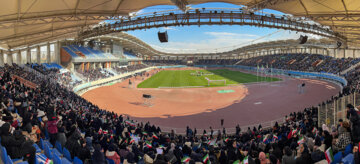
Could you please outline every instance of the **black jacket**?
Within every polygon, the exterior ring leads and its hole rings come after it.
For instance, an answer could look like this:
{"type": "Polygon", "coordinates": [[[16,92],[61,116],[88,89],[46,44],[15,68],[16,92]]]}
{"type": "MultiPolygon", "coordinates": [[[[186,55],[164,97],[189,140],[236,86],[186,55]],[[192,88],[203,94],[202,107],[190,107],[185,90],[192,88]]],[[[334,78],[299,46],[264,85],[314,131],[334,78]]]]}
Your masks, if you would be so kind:
{"type": "Polygon", "coordinates": [[[22,145],[25,141],[25,138],[23,137],[18,136],[17,138],[9,133],[9,131],[10,125],[6,123],[1,128],[1,145],[5,147],[7,151],[7,154],[12,158],[20,158],[22,157],[21,150],[22,145]]]}
{"type": "Polygon", "coordinates": [[[74,156],[76,156],[79,151],[81,147],[80,143],[79,145],[80,134],[79,134],[76,132],[74,132],[66,142],[65,146],[67,150],[68,149],[70,153],[72,158],[74,158],[74,156]]]}
{"type": "Polygon", "coordinates": [[[303,153],[300,157],[296,159],[296,164],[308,164],[312,163],[312,161],[311,156],[307,153],[303,153]]]}
{"type": "Polygon", "coordinates": [[[351,122],[351,126],[352,138],[355,143],[356,143],[360,142],[360,118],[356,111],[354,110],[356,109],[350,109],[350,110],[347,115],[348,115],[348,117],[351,122]]]}

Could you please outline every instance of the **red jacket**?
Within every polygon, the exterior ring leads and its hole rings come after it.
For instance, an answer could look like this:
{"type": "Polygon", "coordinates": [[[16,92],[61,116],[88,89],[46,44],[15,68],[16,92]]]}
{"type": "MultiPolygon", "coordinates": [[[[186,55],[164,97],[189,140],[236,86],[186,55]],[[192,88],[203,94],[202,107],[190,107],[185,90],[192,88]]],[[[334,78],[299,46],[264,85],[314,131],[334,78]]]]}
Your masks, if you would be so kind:
{"type": "Polygon", "coordinates": [[[116,164],[120,164],[121,160],[120,161],[120,157],[115,151],[109,152],[111,151],[106,151],[106,154],[105,154],[107,158],[112,159],[115,163],[116,164]]]}
{"type": "Polygon", "coordinates": [[[47,122],[48,130],[49,133],[52,134],[58,133],[57,122],[57,120],[52,120],[54,121],[49,121],[47,122]]]}

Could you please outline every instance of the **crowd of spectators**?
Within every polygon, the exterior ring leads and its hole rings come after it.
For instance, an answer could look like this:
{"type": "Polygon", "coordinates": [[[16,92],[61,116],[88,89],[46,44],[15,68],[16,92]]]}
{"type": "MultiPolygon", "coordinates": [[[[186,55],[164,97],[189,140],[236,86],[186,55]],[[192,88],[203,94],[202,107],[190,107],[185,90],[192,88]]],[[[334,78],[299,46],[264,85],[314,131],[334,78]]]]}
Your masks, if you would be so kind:
{"type": "Polygon", "coordinates": [[[180,65],[185,64],[180,60],[165,60],[167,61],[163,60],[146,60],[148,61],[144,61],[144,63],[150,66],[163,66],[176,65],[180,65]]]}
{"type": "Polygon", "coordinates": [[[72,79],[70,71],[65,71],[61,72],[59,68],[47,68],[43,65],[33,64],[27,64],[25,65],[29,67],[40,73],[49,79],[49,81],[53,82],[58,83],[63,86],[69,89],[71,89],[77,84],[81,83],[81,81],[77,81],[72,79]]]}
{"type": "Polygon", "coordinates": [[[134,65],[130,65],[122,67],[117,67],[113,68],[117,73],[121,74],[129,72],[131,72],[142,69],[146,68],[147,66],[143,64],[136,64],[134,65]]]}
{"type": "Polygon", "coordinates": [[[32,64],[26,64],[26,66],[30,67],[39,72],[43,74],[44,75],[55,74],[59,73],[59,69],[57,68],[50,68],[50,69],[45,67],[44,65],[32,64]]]}
{"type": "Polygon", "coordinates": [[[97,69],[81,70],[77,70],[77,72],[81,74],[85,79],[87,81],[93,81],[109,77],[113,76],[115,75],[107,71],[104,71],[104,69],[98,68],[97,69]]]}
{"type": "Polygon", "coordinates": [[[335,58],[333,57],[314,54],[282,54],[278,55],[269,55],[256,57],[248,59],[244,59],[239,62],[238,65],[252,66],[255,67],[259,66],[270,67],[280,69],[306,71],[320,72],[333,73],[337,74],[341,71],[346,69],[360,61],[359,59],[349,58],[335,58]]]}
{"type": "MultiPolygon", "coordinates": [[[[173,133],[162,133],[160,128],[148,123],[138,123],[117,114],[103,110],[57,84],[47,83],[44,78],[37,89],[28,88],[16,80],[12,80],[11,73],[27,72],[15,66],[6,66],[0,70],[1,74],[1,100],[3,104],[1,108],[1,143],[6,149],[11,158],[18,158],[22,157],[31,164],[35,157],[35,150],[32,144],[49,134],[50,143],[54,145],[57,141],[70,152],[72,158],[77,157],[86,163],[106,164],[106,158],[114,160],[116,164],[123,163],[182,163],[182,161],[194,162],[229,163],[246,160],[250,163],[313,163],[326,161],[325,152],[331,146],[334,153],[348,154],[352,155],[352,159],[359,163],[359,153],[357,145],[359,141],[360,119],[354,108],[348,104],[348,120],[340,120],[339,126],[329,127],[322,125],[317,125],[317,108],[309,108],[301,112],[293,113],[285,117],[286,122],[282,124],[276,123],[271,129],[263,129],[261,125],[243,130],[236,126],[236,134],[226,134],[226,130],[215,132],[211,129],[200,134],[194,129],[187,128],[185,136],[173,133]],[[346,148],[350,144],[354,145],[353,149],[346,148]]],[[[35,76],[27,80],[36,79],[35,76]]]]}
{"type": "MultiPolygon", "coordinates": [[[[174,133],[163,133],[160,128],[149,123],[135,122],[121,115],[103,110],[57,83],[51,83],[45,78],[16,65],[0,68],[0,85],[1,114],[0,127],[1,145],[5,147],[11,158],[22,158],[32,164],[36,157],[33,143],[39,143],[40,138],[47,138],[47,133],[52,146],[57,142],[70,151],[71,158],[78,157],[85,163],[107,164],[107,159],[113,160],[116,164],[123,163],[194,163],[199,162],[206,163],[210,162],[220,164],[246,162],[259,164],[268,163],[275,164],[282,163],[286,164],[299,163],[327,163],[326,160],[337,160],[337,158],[327,158],[326,151],[332,150],[337,157],[338,153],[359,163],[360,118],[355,108],[351,104],[347,105],[347,120],[338,120],[339,124],[335,126],[318,125],[318,110],[315,106],[300,112],[292,113],[285,117],[285,122],[281,124],[276,123],[272,128],[250,127],[245,130],[237,126],[235,134],[227,134],[225,129],[221,131],[214,131],[210,126],[208,132],[204,131],[200,134],[195,129],[187,128],[186,134],[182,135],[174,133]],[[38,84],[38,88],[30,88],[22,84],[17,80],[10,77],[14,75],[18,75],[29,81],[38,84]]],[[[345,76],[350,79],[348,93],[355,92],[354,87],[359,81],[360,69],[356,69],[345,76]]],[[[127,71],[145,68],[145,65],[127,66],[127,71]]],[[[318,57],[306,57],[301,60],[307,60],[311,58],[311,62],[305,62],[300,68],[304,68],[318,57]]],[[[97,77],[100,71],[84,74],[93,77],[97,77]]],[[[220,63],[235,62],[224,60],[220,63]]]]}
{"type": "MultiPolygon", "coordinates": [[[[256,67],[265,67],[290,70],[307,71],[319,72],[334,73],[338,73],[342,70],[344,70],[357,63],[360,61],[360,59],[346,58],[335,58],[333,57],[314,54],[278,54],[274,55],[259,56],[247,59],[201,59],[196,61],[195,64],[198,65],[240,65],[256,67]]],[[[161,62],[167,62],[166,60],[161,62]]]]}
{"type": "Polygon", "coordinates": [[[233,65],[235,64],[240,60],[236,59],[201,59],[196,62],[195,63],[195,64],[200,65],[233,65]]]}

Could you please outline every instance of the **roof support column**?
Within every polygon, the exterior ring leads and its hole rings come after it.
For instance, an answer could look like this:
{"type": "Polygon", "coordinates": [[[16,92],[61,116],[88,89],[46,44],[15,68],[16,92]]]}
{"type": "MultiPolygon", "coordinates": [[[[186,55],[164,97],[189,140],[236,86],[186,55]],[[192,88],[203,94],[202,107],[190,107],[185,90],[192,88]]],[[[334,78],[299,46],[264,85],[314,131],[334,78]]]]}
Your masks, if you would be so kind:
{"type": "Polygon", "coordinates": [[[31,62],[31,49],[28,47],[26,51],[26,61],[29,65],[31,62]]]}
{"type": "Polygon", "coordinates": [[[17,59],[16,63],[18,64],[22,64],[22,59],[21,52],[22,51],[18,50],[17,55],[17,59]]]}
{"type": "Polygon", "coordinates": [[[355,51],[355,49],[353,49],[353,58],[356,58],[355,51]]]}
{"type": "Polygon", "coordinates": [[[4,51],[2,50],[0,50],[0,67],[4,67],[4,51]]]}
{"type": "Polygon", "coordinates": [[[61,63],[60,56],[60,43],[58,40],[54,45],[54,50],[55,54],[54,52],[55,57],[55,61],[53,62],[57,62],[55,63],[60,64],[61,63]]]}
{"type": "Polygon", "coordinates": [[[37,52],[36,56],[37,64],[39,64],[40,66],[41,62],[41,58],[40,51],[40,46],[37,46],[37,51],[35,52],[37,52]]]}
{"type": "Polygon", "coordinates": [[[48,41],[47,46],[47,50],[46,61],[47,63],[51,63],[51,59],[50,50],[50,44],[48,41]]]}
{"type": "Polygon", "coordinates": [[[8,51],[7,56],[7,63],[8,65],[12,65],[13,63],[13,59],[12,52],[10,51],[8,51]]]}

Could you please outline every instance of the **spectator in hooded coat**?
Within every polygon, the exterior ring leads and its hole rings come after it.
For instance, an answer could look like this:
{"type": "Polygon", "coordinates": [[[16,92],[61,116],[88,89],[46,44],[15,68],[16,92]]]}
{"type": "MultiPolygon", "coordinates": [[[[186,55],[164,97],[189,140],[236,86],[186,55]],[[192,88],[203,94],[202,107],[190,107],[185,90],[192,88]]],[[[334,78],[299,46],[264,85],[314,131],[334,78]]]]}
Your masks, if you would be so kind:
{"type": "Polygon", "coordinates": [[[312,162],[311,156],[310,156],[308,148],[306,144],[302,143],[301,145],[300,143],[299,150],[300,155],[297,159],[296,157],[296,164],[308,164],[312,162]]]}
{"type": "Polygon", "coordinates": [[[10,132],[11,130],[10,125],[9,123],[5,123],[1,128],[1,145],[5,147],[9,156],[12,158],[20,158],[21,156],[21,154],[19,154],[22,143],[25,142],[25,138],[21,138],[19,137],[15,138],[10,132]]]}
{"type": "Polygon", "coordinates": [[[84,139],[82,140],[80,140],[81,146],[76,154],[77,154],[77,157],[83,161],[90,160],[91,158],[91,153],[89,148],[87,147],[86,142],[84,139]]]}
{"type": "Polygon", "coordinates": [[[92,163],[95,164],[107,164],[107,162],[104,155],[104,150],[102,149],[100,144],[96,144],[95,146],[94,144],[94,148],[95,150],[92,156],[92,163]]]}
{"type": "Polygon", "coordinates": [[[116,146],[114,144],[110,144],[110,147],[109,145],[107,152],[106,150],[106,154],[105,154],[107,158],[112,159],[115,163],[116,164],[120,164],[121,160],[120,161],[120,157],[117,153],[116,150],[116,146]]]}
{"type": "Polygon", "coordinates": [[[283,151],[284,155],[282,158],[282,164],[296,164],[296,161],[291,149],[287,146],[286,146],[283,151]]]}
{"type": "Polygon", "coordinates": [[[79,150],[81,148],[80,141],[79,139],[81,138],[80,134],[76,131],[73,132],[73,133],[66,142],[65,146],[69,151],[71,155],[72,159],[73,158],[77,155],[76,154],[79,150]]]}
{"type": "Polygon", "coordinates": [[[328,131],[323,131],[324,142],[325,146],[325,150],[327,150],[332,144],[332,137],[328,131]]]}
{"type": "Polygon", "coordinates": [[[26,139],[21,133],[21,132],[16,130],[13,135],[10,133],[11,129],[9,123],[5,123],[1,128],[1,145],[5,147],[9,156],[14,159],[16,159],[24,157],[23,161],[28,161],[29,164],[33,164],[35,160],[35,155],[36,149],[31,145],[34,144],[30,141],[26,141],[26,139]]]}
{"type": "Polygon", "coordinates": [[[347,107],[347,118],[350,120],[351,124],[351,128],[352,136],[354,143],[359,143],[360,141],[360,118],[357,112],[354,107],[350,104],[348,104],[347,107]]]}

